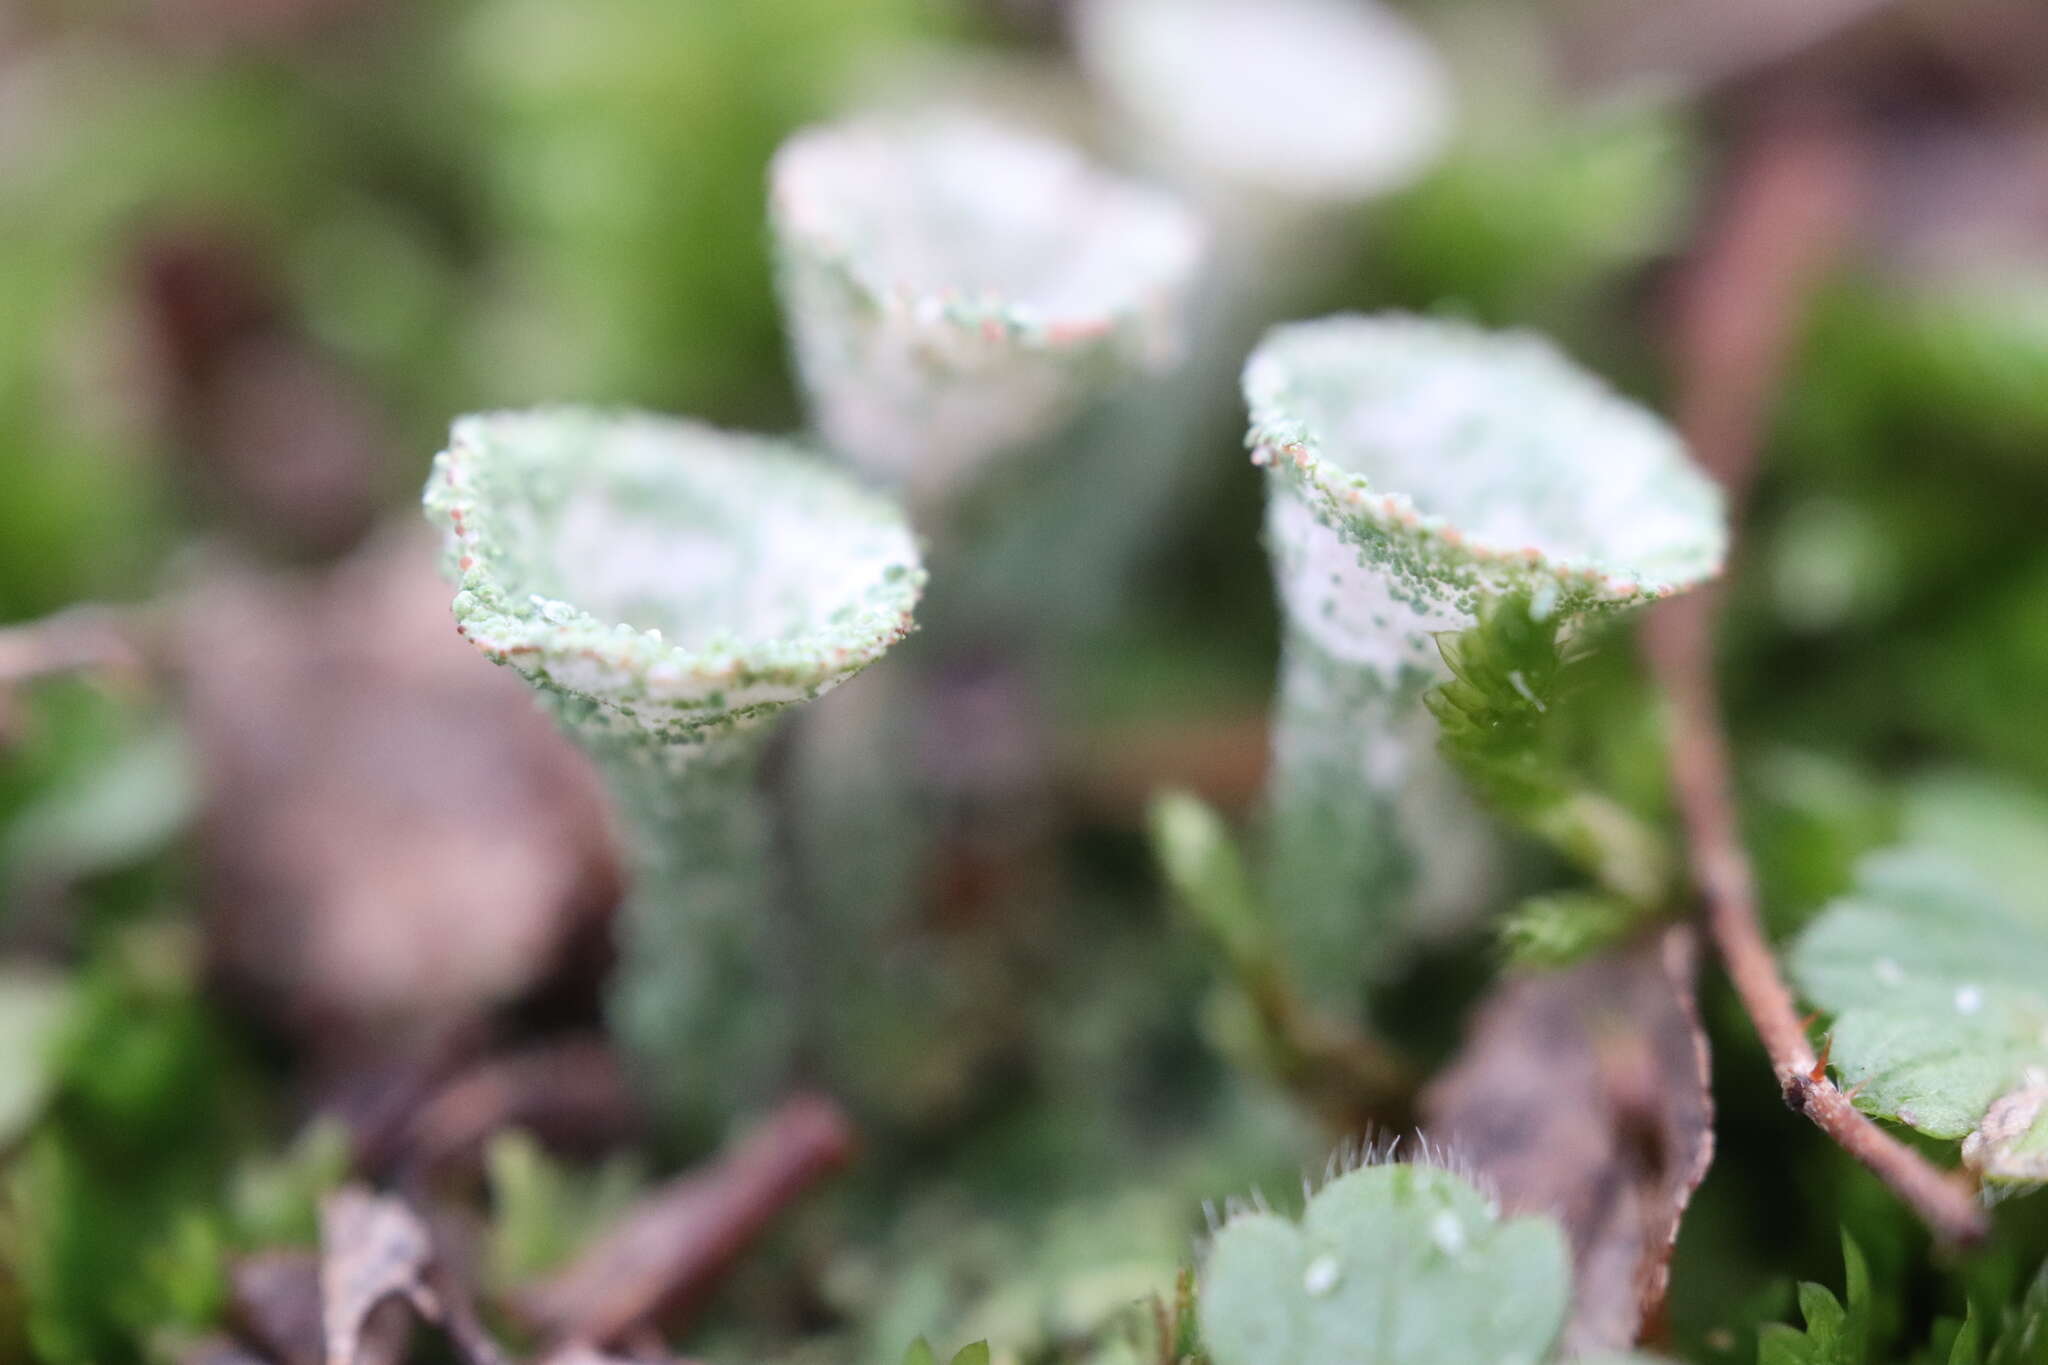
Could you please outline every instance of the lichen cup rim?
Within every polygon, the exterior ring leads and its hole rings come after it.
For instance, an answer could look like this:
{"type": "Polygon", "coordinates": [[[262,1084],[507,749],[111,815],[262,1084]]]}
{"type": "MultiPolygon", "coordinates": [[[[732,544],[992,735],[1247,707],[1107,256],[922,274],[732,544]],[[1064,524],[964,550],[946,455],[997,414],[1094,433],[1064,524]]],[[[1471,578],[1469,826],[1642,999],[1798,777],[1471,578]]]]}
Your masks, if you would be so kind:
{"type": "MultiPolygon", "coordinates": [[[[1248,358],[1243,375],[1252,461],[1291,483],[1319,518],[1355,543],[1362,555],[1428,598],[1453,594],[1468,611],[1479,595],[1526,591],[1545,608],[1619,607],[1673,595],[1718,576],[1726,550],[1724,503],[1719,487],[1692,462],[1682,439],[1655,414],[1575,364],[1545,336],[1521,329],[1493,330],[1458,321],[1396,313],[1344,313],[1272,327],[1248,358]],[[1363,363],[1374,349],[1398,345],[1424,333],[1521,370],[1595,428],[1578,432],[1576,450],[1590,450],[1603,438],[1640,466],[1629,472],[1661,479],[1662,508],[1690,532],[1666,544],[1659,574],[1599,553],[1563,552],[1521,539],[1492,536],[1419,504],[1407,490],[1375,488],[1369,476],[1345,466],[1300,400],[1297,348],[1306,343],[1352,346],[1352,363],[1363,363]]],[[[1566,462],[1573,457],[1559,441],[1541,453],[1566,462]]]]}
{"type": "Polygon", "coordinates": [[[947,109],[858,115],[802,127],[779,146],[768,169],[771,228],[836,268],[868,307],[950,325],[964,332],[1050,352],[1086,346],[1139,327],[1145,315],[1181,289],[1206,257],[1210,233],[1197,213],[1169,192],[1114,172],[1064,140],[983,114],[947,109]],[[803,188],[815,160],[846,152],[849,139],[901,148],[944,136],[983,138],[989,147],[1066,158],[1111,206],[1092,222],[1075,227],[1074,232],[1129,233],[1133,221],[1158,240],[1159,250],[1131,253],[1135,264],[1121,288],[1089,308],[1051,308],[986,287],[968,294],[950,286],[922,287],[883,277],[876,265],[828,221],[830,216],[803,188]]]}
{"type": "MultiPolygon", "coordinates": [[[[632,716],[635,702],[681,708],[681,738],[695,737],[694,730],[744,722],[824,691],[867,667],[914,629],[914,611],[926,580],[916,537],[901,509],[842,468],[788,440],[623,408],[555,405],[466,415],[452,423],[448,447],[436,456],[424,499],[428,512],[447,531],[446,564],[459,589],[452,604],[458,631],[492,661],[513,667],[538,684],[632,716]],[[777,480],[836,515],[854,518],[897,540],[900,559],[858,590],[823,624],[778,636],[745,641],[720,630],[698,644],[666,639],[660,631],[605,620],[575,603],[551,598],[502,577],[494,543],[503,509],[479,487],[476,471],[503,444],[490,436],[512,426],[587,425],[598,439],[632,431],[697,446],[697,456],[757,462],[763,478],[777,480]]],[[[568,475],[585,480],[601,474],[602,446],[558,459],[568,475]]]]}

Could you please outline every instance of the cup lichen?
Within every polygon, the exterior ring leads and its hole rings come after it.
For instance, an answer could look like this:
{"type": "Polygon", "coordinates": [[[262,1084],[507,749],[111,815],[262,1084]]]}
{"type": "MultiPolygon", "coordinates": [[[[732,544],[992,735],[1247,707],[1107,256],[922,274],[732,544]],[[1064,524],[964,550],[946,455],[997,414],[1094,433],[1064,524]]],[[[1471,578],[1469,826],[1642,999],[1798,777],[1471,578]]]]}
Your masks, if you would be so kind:
{"type": "Polygon", "coordinates": [[[1093,82],[1132,124],[1171,180],[1202,191],[1204,200],[1249,199],[1255,211],[1362,202],[1405,186],[1422,174],[1441,152],[1451,129],[1454,102],[1448,73],[1430,42],[1394,9],[1357,0],[1085,0],[1075,10],[1075,49],[1093,82]]]}
{"type": "Polygon", "coordinates": [[[564,408],[460,418],[425,490],[426,512],[446,533],[444,569],[459,586],[452,605],[458,631],[491,660],[522,673],[564,727],[597,761],[621,814],[635,885],[624,910],[612,1016],[660,1106],[680,1124],[702,1130],[769,1097],[784,1074],[793,1044],[794,1009],[769,866],[769,827],[757,788],[760,744],[774,717],[859,673],[908,633],[925,578],[916,541],[899,509],[843,473],[784,443],[674,419],[564,408]]]}
{"type": "Polygon", "coordinates": [[[1197,219],[1167,196],[1112,176],[1063,143],[964,113],[870,116],[805,130],[782,145],[770,170],[770,210],[782,297],[799,371],[824,443],[926,507],[945,502],[992,458],[1048,436],[1096,395],[1130,375],[1171,365],[1180,341],[1179,315],[1203,253],[1204,233],[1197,219]]]}
{"type": "Polygon", "coordinates": [[[1248,360],[1244,375],[1252,457],[1269,475],[1266,529],[1285,626],[1270,795],[1269,890],[1303,984],[1325,999],[1352,992],[1430,924],[1468,914],[1484,901],[1498,869],[1494,836],[1435,750],[1436,730],[1422,703],[1425,690],[1446,676],[1435,635],[1471,628],[1486,601],[1524,593],[1539,613],[1571,623],[1685,590],[1717,573],[1726,541],[1721,496],[1660,418],[1612,392],[1539,337],[1413,316],[1338,316],[1274,329],[1248,360]]]}

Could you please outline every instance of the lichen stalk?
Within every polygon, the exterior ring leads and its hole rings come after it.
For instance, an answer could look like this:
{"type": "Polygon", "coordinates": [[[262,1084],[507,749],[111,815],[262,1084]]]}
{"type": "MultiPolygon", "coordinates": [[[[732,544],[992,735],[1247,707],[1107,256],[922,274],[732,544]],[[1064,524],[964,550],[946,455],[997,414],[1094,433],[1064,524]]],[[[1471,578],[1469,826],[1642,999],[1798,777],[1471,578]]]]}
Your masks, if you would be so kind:
{"type": "Polygon", "coordinates": [[[796,1043],[796,1015],[776,929],[778,891],[771,875],[770,815],[760,789],[760,734],[744,733],[705,742],[682,759],[614,751],[600,754],[600,769],[618,810],[632,887],[615,930],[617,957],[607,1001],[611,1029],[641,1063],[640,1081],[661,1112],[708,1119],[752,1111],[784,1088],[796,1043]]]}
{"type": "Polygon", "coordinates": [[[1319,1003],[1355,1008],[1359,985],[1396,966],[1416,942],[1460,923],[1486,904],[1502,863],[1497,835],[1436,752],[1436,729],[1422,696],[1446,675],[1435,636],[1472,627],[1487,600],[1515,592],[1569,624],[1677,592],[1716,573],[1725,536],[1720,497],[1658,418],[1608,391],[1538,337],[1392,315],[1336,317],[1274,329],[1245,367],[1252,460],[1267,471],[1266,534],[1285,626],[1269,796],[1267,886],[1292,969],[1319,1003]]]}

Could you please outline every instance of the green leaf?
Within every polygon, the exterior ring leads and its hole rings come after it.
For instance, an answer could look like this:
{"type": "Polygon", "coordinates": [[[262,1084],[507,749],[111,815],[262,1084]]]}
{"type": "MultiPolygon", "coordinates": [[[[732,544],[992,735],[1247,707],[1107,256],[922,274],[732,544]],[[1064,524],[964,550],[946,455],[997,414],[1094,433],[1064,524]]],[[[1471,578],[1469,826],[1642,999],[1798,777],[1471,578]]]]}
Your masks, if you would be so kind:
{"type": "MultiPolygon", "coordinates": [[[[963,1347],[952,1357],[951,1365],[989,1365],[991,1355],[988,1343],[984,1340],[963,1347]]],[[[904,1357],[903,1365],[936,1365],[936,1356],[928,1341],[921,1337],[911,1344],[904,1357]]]]}
{"type": "Polygon", "coordinates": [[[353,1138],[348,1128],[336,1117],[323,1116],[311,1122],[282,1154],[263,1153],[243,1163],[233,1174],[228,1196],[228,1223],[238,1244],[246,1247],[315,1246],[318,1241],[320,1202],[344,1184],[354,1165],[353,1138]]]}
{"type": "Polygon", "coordinates": [[[1189,792],[1175,791],[1160,794],[1149,809],[1152,845],[1169,887],[1240,972],[1268,964],[1273,954],[1260,905],[1242,858],[1227,826],[1211,807],[1189,792]]]}
{"type": "Polygon", "coordinates": [[[1266,1211],[1239,1212],[1218,1232],[1205,1264],[1199,1309],[1202,1337],[1216,1365],[1409,1365],[1496,1365],[1543,1360],[1562,1327],[1570,1296],[1569,1260],[1562,1231],[1552,1220],[1530,1217],[1502,1221],[1495,1207],[1460,1177],[1431,1165],[1393,1164],[1363,1168],[1333,1180],[1311,1199],[1299,1224],[1266,1211]]]}
{"type": "Polygon", "coordinates": [[[37,1117],[57,1078],[53,1051],[73,996],[67,981],[52,974],[19,965],[0,968],[0,1144],[12,1144],[37,1117]]]}
{"type": "Polygon", "coordinates": [[[1867,1260],[1856,1242],[1845,1231],[1842,1238],[1845,1269],[1845,1290],[1847,1301],[1847,1317],[1844,1330],[1846,1348],[1858,1359],[1868,1354],[1872,1334],[1872,1314],[1874,1306],[1870,1271],[1867,1260]]]}
{"type": "Polygon", "coordinates": [[[1623,902],[1644,911],[1661,908],[1670,895],[1673,861],[1661,837],[1618,803],[1583,784],[1560,751],[1552,714],[1571,689],[1572,661],[1561,641],[1562,617],[1537,608],[1526,594],[1504,596],[1483,607],[1475,628],[1438,637],[1439,652],[1454,676],[1428,693],[1424,701],[1439,723],[1441,752],[1498,812],[1557,849],[1623,902]]]}
{"type": "Polygon", "coordinates": [[[2048,927],[2048,797],[2021,783],[1981,774],[1960,771],[1929,774],[1913,782],[1906,790],[1902,822],[1904,842],[1948,851],[1967,864],[1984,884],[2029,918],[2048,927]]]}
{"type": "Polygon", "coordinates": [[[1853,1358],[1848,1351],[1847,1311],[1829,1290],[1817,1283],[1805,1282],[1797,1288],[1801,1312],[1806,1324],[1806,1336],[1819,1350],[1823,1359],[1851,1365],[1853,1358]]]}
{"type": "Polygon", "coordinates": [[[1527,898],[1502,920],[1498,936],[1512,966],[1546,970],[1566,967],[1623,940],[1642,923],[1641,909],[1598,891],[1569,891],[1527,898]]]}
{"type": "Polygon", "coordinates": [[[131,738],[100,764],[70,776],[16,816],[0,838],[0,860],[14,886],[61,886],[137,862],[163,848],[185,828],[196,810],[199,791],[194,756],[183,732],[173,724],[159,724],[131,738]]]}
{"type": "Polygon", "coordinates": [[[1925,1348],[1909,1352],[1889,1349],[1874,1335],[1879,1313],[1868,1267],[1857,1245],[1845,1235],[1843,1239],[1847,1306],[1824,1287],[1810,1283],[1799,1286],[1799,1297],[1806,1324],[1803,1330],[1782,1324],[1766,1325],[1759,1333],[1758,1365],[1889,1365],[1903,1360],[1951,1365],[2039,1365],[2048,1360],[2048,1264],[2044,1264],[2016,1306],[1988,1310],[1973,1301],[1964,1320],[1937,1319],[1925,1348]]]}
{"type": "Polygon", "coordinates": [[[1977,1319],[1973,1309],[1966,1318],[1952,1345],[1947,1365],[1981,1365],[1982,1357],[1977,1319]]]}
{"type": "Polygon", "coordinates": [[[1873,856],[1860,864],[1857,888],[1825,909],[1792,948],[1789,967],[1810,1001],[1833,1014],[1831,1061],[1843,1083],[1855,1089],[1858,1107],[1943,1139],[1967,1139],[1965,1157],[1992,1179],[2042,1179],[2048,1143],[2039,1121],[2043,1098],[2048,1096],[2048,924],[2027,918],[1952,854],[1915,846],[1873,856]]]}
{"type": "Polygon", "coordinates": [[[1997,1342],[1989,1355],[1989,1365],[2038,1365],[2048,1358],[2048,1263],[2044,1263],[2018,1306],[2007,1314],[1997,1342]]]}
{"type": "Polygon", "coordinates": [[[553,1158],[535,1137],[523,1130],[513,1129],[495,1134],[483,1152],[494,1217],[484,1247],[484,1268],[492,1285],[505,1288],[534,1280],[563,1266],[605,1228],[624,1216],[643,1191],[645,1180],[632,1158],[618,1157],[588,1170],[569,1166],[553,1158]]]}
{"type": "Polygon", "coordinates": [[[1824,1286],[1810,1282],[1799,1285],[1798,1297],[1805,1324],[1804,1331],[1784,1324],[1766,1325],[1759,1333],[1758,1365],[1874,1365],[1871,1348],[1874,1301],[1868,1263],[1856,1243],[1845,1233],[1842,1238],[1847,1306],[1824,1286]]]}

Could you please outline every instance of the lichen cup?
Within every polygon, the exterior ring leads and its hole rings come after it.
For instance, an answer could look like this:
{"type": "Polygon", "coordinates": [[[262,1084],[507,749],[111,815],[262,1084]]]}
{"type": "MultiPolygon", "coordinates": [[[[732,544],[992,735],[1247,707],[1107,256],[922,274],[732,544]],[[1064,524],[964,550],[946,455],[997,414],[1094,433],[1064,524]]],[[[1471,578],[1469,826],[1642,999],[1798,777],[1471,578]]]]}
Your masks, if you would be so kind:
{"type": "Polygon", "coordinates": [[[900,509],[845,474],[782,442],[654,416],[564,408],[462,417],[435,463],[424,497],[428,517],[444,529],[457,630],[488,658],[525,676],[564,729],[596,759],[622,818],[634,885],[624,910],[612,1000],[613,1026],[642,1069],[649,1093],[678,1128],[698,1137],[776,1093],[792,1055],[799,988],[770,870],[769,831],[756,780],[761,741],[778,715],[846,681],[908,634],[925,578],[916,541],[900,509]]]}
{"type": "Polygon", "coordinates": [[[1671,429],[1652,413],[1620,397],[1538,336],[1409,316],[1337,316],[1273,329],[1243,371],[1253,460],[1268,472],[1266,531],[1285,627],[1269,795],[1268,887],[1290,958],[1306,987],[1327,1003],[1355,1005],[1361,983],[1399,962],[1406,947],[1483,907],[1500,867],[1493,832],[1439,757],[1423,693],[1447,675],[1434,635],[1470,627],[1488,598],[1526,592],[1534,608],[1574,624],[1685,590],[1717,573],[1727,540],[1722,498],[1671,429]]]}
{"type": "Polygon", "coordinates": [[[1367,0],[1083,0],[1074,10],[1074,46],[1092,82],[1124,119],[1139,157],[1228,225],[1230,236],[1268,235],[1271,226],[1326,207],[1359,204],[1407,186],[1438,159],[1450,134],[1454,106],[1449,75],[1431,43],[1398,12],[1367,0]]]}
{"type": "Polygon", "coordinates": [[[1239,420],[1234,381],[1264,327],[1297,311],[1301,299],[1329,296],[1336,275],[1350,268],[1372,223],[1368,205],[1411,184],[1436,162],[1448,142],[1455,104],[1449,75],[1428,38],[1399,13],[1364,0],[1078,0],[1068,7],[1072,49],[1104,115],[1105,135],[1122,158],[1193,206],[1211,230],[1206,264],[1187,308],[1188,359],[1176,372],[1133,392],[1096,438],[1116,453],[1031,526],[1008,520],[995,548],[1013,564],[1026,562],[1057,536],[1058,601],[1102,604],[1085,625],[1116,623],[1117,590],[1140,581],[1145,549],[1219,483],[1228,466],[1210,435],[1239,420]]]}
{"type": "Polygon", "coordinates": [[[1055,432],[1093,399],[1131,377],[1169,367],[1179,354],[1181,312],[1204,248],[1204,229],[1176,200],[1103,172],[1060,142],[963,113],[934,111],[924,115],[874,115],[806,130],[782,145],[771,166],[769,214],[777,251],[779,286],[800,376],[822,440],[861,468],[901,488],[921,513],[940,510],[997,456],[1026,448],[1055,432]]]}

